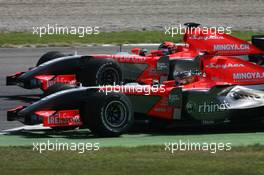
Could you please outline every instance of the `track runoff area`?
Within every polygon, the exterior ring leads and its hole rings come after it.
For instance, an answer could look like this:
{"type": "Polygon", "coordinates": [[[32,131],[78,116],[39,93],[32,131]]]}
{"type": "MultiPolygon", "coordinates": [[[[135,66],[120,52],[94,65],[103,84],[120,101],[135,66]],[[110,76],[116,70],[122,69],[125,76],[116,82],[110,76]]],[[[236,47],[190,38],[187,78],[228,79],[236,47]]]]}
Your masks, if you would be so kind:
{"type": "Polygon", "coordinates": [[[86,129],[79,129],[67,131],[55,131],[48,128],[44,128],[39,125],[37,126],[25,126],[7,130],[2,131],[0,137],[0,146],[31,146],[35,143],[71,143],[73,142],[77,144],[82,143],[98,143],[102,147],[110,147],[119,146],[132,147],[150,145],[163,145],[176,143],[179,144],[197,143],[201,144],[206,143],[221,143],[228,144],[231,146],[245,146],[259,144],[264,144],[264,134],[263,129],[259,128],[250,129],[248,128],[238,128],[189,128],[186,129],[182,128],[175,128],[168,131],[154,131],[152,130],[140,132],[141,131],[133,131],[130,133],[125,134],[117,138],[96,138],[88,132],[90,131],[86,129]]]}

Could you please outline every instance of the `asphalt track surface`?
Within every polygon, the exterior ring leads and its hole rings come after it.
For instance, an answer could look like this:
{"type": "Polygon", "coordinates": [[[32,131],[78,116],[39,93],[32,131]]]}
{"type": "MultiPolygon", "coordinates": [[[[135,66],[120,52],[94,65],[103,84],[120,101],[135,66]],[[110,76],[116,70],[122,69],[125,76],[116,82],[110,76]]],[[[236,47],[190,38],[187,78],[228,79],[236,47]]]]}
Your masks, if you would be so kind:
{"type": "Polygon", "coordinates": [[[138,30],[163,30],[165,26],[173,26],[187,22],[197,22],[209,26],[215,26],[232,27],[233,30],[263,30],[264,26],[264,17],[263,13],[264,5],[264,0],[143,0],[66,0],[43,0],[39,1],[33,0],[0,0],[0,31],[32,31],[32,26],[45,26],[48,24],[53,25],[57,24],[60,26],[99,26],[102,31],[138,30]]]}

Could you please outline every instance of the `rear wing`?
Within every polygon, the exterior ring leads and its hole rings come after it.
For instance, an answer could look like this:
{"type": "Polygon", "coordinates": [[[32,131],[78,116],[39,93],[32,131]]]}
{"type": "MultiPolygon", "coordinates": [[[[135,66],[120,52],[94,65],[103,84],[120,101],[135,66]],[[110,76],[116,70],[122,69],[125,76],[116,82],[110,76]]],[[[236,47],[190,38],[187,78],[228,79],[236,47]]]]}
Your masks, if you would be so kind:
{"type": "Polygon", "coordinates": [[[235,55],[240,55],[263,54],[263,51],[252,44],[248,42],[235,37],[228,34],[224,33],[224,31],[216,30],[216,28],[213,28],[199,27],[199,24],[193,23],[189,23],[185,24],[187,28],[183,38],[185,43],[189,44],[190,48],[191,48],[199,52],[200,51],[204,50],[209,51],[216,51],[221,55],[226,55],[230,56],[235,55]]]}

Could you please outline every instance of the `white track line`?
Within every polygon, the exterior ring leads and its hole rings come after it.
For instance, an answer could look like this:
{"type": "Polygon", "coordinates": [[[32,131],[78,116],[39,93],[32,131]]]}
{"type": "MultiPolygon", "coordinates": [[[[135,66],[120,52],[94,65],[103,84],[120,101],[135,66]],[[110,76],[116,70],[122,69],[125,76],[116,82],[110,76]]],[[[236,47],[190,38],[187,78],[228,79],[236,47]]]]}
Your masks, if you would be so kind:
{"type": "Polygon", "coordinates": [[[1,131],[0,134],[1,135],[6,134],[12,132],[20,131],[24,130],[28,131],[33,130],[43,130],[50,129],[50,127],[45,127],[41,124],[37,125],[33,125],[31,126],[27,125],[20,127],[13,128],[1,131]]]}

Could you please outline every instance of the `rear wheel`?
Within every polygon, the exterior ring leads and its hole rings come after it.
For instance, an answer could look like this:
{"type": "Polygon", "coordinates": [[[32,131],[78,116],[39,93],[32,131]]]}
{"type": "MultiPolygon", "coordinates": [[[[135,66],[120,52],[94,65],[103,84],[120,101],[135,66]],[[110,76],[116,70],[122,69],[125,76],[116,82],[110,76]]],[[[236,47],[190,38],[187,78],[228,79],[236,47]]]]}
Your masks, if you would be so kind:
{"type": "Polygon", "coordinates": [[[81,82],[84,86],[99,85],[107,85],[120,84],[122,80],[122,73],[120,68],[118,64],[115,62],[111,60],[103,59],[96,59],[94,60],[90,60],[89,64],[83,68],[81,70],[78,75],[78,81],[81,82]]]}
{"type": "Polygon", "coordinates": [[[124,133],[130,128],[134,121],[134,117],[131,103],[127,96],[123,94],[115,93],[111,93],[107,95],[97,92],[93,98],[92,98],[86,103],[81,111],[81,115],[85,125],[92,131],[95,135],[103,137],[113,137],[118,136],[124,133]]]}
{"type": "Polygon", "coordinates": [[[66,56],[66,55],[60,52],[56,51],[52,51],[48,52],[41,56],[36,65],[39,66],[41,64],[45,63],[45,62],[53,60],[53,59],[66,56]]]}

